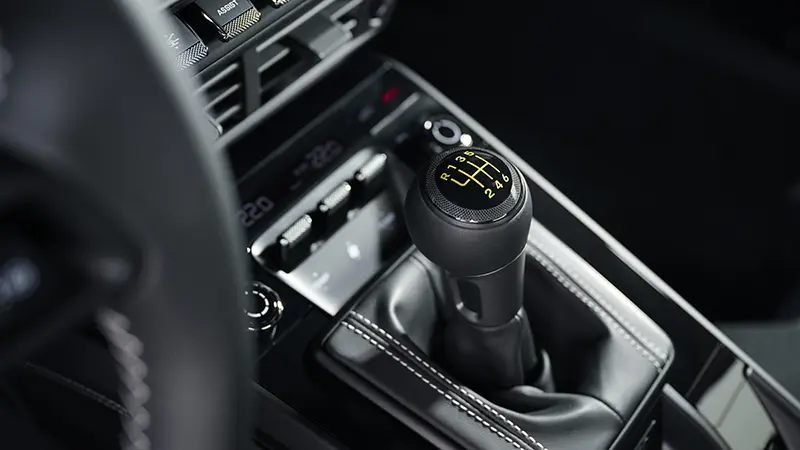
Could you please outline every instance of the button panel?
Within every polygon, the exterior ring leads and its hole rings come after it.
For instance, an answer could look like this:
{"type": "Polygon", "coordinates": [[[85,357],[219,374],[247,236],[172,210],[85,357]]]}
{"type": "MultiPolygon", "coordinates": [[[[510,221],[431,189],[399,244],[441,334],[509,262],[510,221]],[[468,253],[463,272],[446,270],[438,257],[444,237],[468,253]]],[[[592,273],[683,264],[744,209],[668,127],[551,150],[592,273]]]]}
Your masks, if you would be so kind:
{"type": "Polygon", "coordinates": [[[350,203],[352,188],[349,182],[344,182],[327,195],[320,203],[317,209],[317,214],[323,227],[327,230],[333,230],[337,228],[347,220],[348,207],[350,203]]]}
{"type": "Polygon", "coordinates": [[[313,220],[310,215],[306,214],[299,219],[282,234],[277,241],[277,254],[280,266],[285,270],[290,270],[299,262],[307,256],[313,241],[313,220]]]}
{"type": "Polygon", "coordinates": [[[397,208],[397,199],[398,195],[384,191],[364,206],[323,243],[316,248],[314,252],[290,273],[281,272],[277,274],[278,278],[327,313],[334,315],[367,283],[388,266],[409,244],[401,213],[397,208]]]}
{"type": "Polygon", "coordinates": [[[258,22],[261,18],[261,12],[248,0],[198,0],[194,3],[201,9],[204,18],[210,22],[217,30],[221,38],[227,41],[240,34],[258,22]]]}
{"type": "Polygon", "coordinates": [[[383,185],[384,176],[388,158],[385,153],[379,153],[375,155],[355,173],[354,178],[355,189],[360,199],[367,199],[371,197],[381,189],[383,185]]]}
{"type": "Polygon", "coordinates": [[[403,224],[401,204],[413,176],[412,170],[399,164],[396,168],[391,163],[389,153],[369,145],[355,152],[302,197],[299,202],[252,242],[249,250],[257,262],[271,270],[272,274],[329,314],[334,314],[366,283],[382,270],[409,245],[408,236],[403,224]],[[295,244],[291,251],[287,251],[301,234],[303,245],[295,244]]]}
{"type": "Polygon", "coordinates": [[[165,42],[169,49],[174,52],[177,70],[181,71],[195,64],[208,55],[208,48],[193,30],[179,19],[173,17],[170,21],[170,27],[164,35],[165,42]]]}
{"type": "MultiPolygon", "coordinates": [[[[272,262],[276,267],[285,272],[290,272],[298,266],[317,249],[318,245],[333,234],[351,219],[351,211],[362,207],[381,191],[388,154],[381,152],[377,153],[373,148],[365,148],[354,158],[361,162],[353,166],[350,177],[329,188],[325,194],[320,194],[321,198],[314,209],[306,212],[293,222],[285,222],[285,230],[272,239],[272,243],[264,242],[264,238],[269,239],[269,231],[263,234],[251,247],[251,252],[259,259],[272,262]]],[[[315,194],[308,196],[313,199],[315,194]]],[[[355,162],[352,158],[350,164],[355,162]]]]}

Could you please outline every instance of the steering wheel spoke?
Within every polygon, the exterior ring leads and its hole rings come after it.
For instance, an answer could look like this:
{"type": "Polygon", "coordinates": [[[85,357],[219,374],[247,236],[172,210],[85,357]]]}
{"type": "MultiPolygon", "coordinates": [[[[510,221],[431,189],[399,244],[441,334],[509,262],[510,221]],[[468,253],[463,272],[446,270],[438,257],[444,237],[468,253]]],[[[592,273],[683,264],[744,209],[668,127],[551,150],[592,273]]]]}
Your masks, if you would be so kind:
{"type": "Polygon", "coordinates": [[[116,305],[135,284],[141,261],[135,246],[113,223],[76,188],[52,174],[6,157],[0,157],[0,207],[0,369],[17,362],[38,347],[58,338],[60,334],[91,322],[98,308],[105,305],[116,305]]]}
{"type": "Polygon", "coordinates": [[[127,443],[146,443],[151,449],[238,450],[249,446],[251,425],[246,415],[251,386],[251,368],[255,357],[242,308],[247,276],[244,237],[236,218],[235,184],[223,158],[205,138],[211,132],[187,74],[175,72],[174,59],[162,42],[168,24],[152,2],[139,0],[43,0],[39,2],[4,2],[0,19],[0,53],[4,54],[0,77],[0,222],[0,267],[5,267],[5,312],[0,315],[0,366],[92,318],[98,318],[119,366],[123,405],[136,416],[125,425],[127,443]],[[95,314],[106,306],[120,315],[95,314]],[[128,374],[146,377],[144,385],[128,374]]]}

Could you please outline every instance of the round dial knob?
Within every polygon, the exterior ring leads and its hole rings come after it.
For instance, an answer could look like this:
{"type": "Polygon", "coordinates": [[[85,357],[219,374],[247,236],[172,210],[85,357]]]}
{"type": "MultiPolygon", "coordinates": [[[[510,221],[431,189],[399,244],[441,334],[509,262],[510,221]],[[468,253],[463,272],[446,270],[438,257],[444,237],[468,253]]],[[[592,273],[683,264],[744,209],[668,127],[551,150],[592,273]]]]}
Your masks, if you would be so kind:
{"type": "Polygon", "coordinates": [[[438,154],[421,170],[406,199],[406,218],[409,232],[418,249],[430,260],[456,276],[480,276],[497,270],[513,262],[524,251],[532,217],[532,203],[525,181],[516,167],[503,157],[489,150],[469,147],[462,147],[438,154]]]}
{"type": "Polygon", "coordinates": [[[245,292],[246,300],[246,307],[245,312],[248,318],[248,329],[251,331],[266,331],[274,334],[278,324],[283,316],[284,306],[278,294],[272,289],[260,282],[254,282],[250,289],[245,292]]]}

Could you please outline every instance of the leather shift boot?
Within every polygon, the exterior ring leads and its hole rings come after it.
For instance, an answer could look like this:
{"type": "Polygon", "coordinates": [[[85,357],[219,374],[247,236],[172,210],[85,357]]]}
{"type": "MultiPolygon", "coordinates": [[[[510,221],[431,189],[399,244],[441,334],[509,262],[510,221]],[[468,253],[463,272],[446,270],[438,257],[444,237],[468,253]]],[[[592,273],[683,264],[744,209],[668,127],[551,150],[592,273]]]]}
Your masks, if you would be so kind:
{"type": "Polygon", "coordinates": [[[491,338],[485,347],[466,346],[456,338],[463,334],[454,320],[445,300],[446,286],[438,269],[416,252],[344,314],[325,340],[318,359],[344,381],[378,403],[440,448],[554,450],[559,449],[606,450],[625,437],[620,434],[628,422],[638,420],[654,403],[654,393],[663,384],[665,371],[671,361],[671,345],[667,337],[637,308],[553,236],[534,221],[527,258],[525,293],[526,327],[513,328],[513,332],[532,330],[538,346],[546,350],[537,356],[528,349],[491,348],[491,338]],[[505,388],[501,380],[494,387],[471,385],[469,373],[449,373],[448,354],[453,357],[454,352],[475,359],[475,370],[481,370],[481,358],[502,358],[512,369],[508,373],[525,381],[505,388]],[[542,359],[540,372],[522,375],[538,356],[542,359]]]}
{"type": "Polygon", "coordinates": [[[492,387],[511,387],[525,383],[533,375],[532,371],[539,366],[539,357],[532,344],[531,330],[525,310],[521,309],[510,323],[496,327],[477,327],[469,323],[461,314],[457,314],[445,325],[441,355],[434,354],[434,359],[440,361],[457,378],[472,388],[480,391],[492,387]]]}

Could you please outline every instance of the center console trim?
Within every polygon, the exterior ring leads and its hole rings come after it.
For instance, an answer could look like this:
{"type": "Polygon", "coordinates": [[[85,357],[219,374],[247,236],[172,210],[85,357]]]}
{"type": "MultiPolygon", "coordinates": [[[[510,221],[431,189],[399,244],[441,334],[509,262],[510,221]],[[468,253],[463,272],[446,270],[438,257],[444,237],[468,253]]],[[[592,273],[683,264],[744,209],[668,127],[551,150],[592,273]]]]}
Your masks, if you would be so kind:
{"type": "Polygon", "coordinates": [[[539,222],[534,220],[531,225],[531,231],[528,238],[528,248],[535,260],[554,277],[614,330],[622,335],[625,341],[631,346],[660,373],[667,370],[674,356],[668,338],[660,330],[634,326],[634,322],[649,321],[648,317],[634,307],[627,310],[615,307],[609,299],[624,298],[624,294],[620,292],[565,244],[539,222]],[[626,316],[639,315],[634,320],[626,316]]]}
{"type": "MultiPolygon", "coordinates": [[[[633,405],[615,409],[628,413],[635,408],[636,421],[605,440],[613,449],[640,448],[655,448],[665,434],[675,434],[675,421],[669,422],[662,415],[662,405],[670,403],[666,391],[671,390],[673,397],[685,399],[685,406],[694,408],[690,411],[703,416],[702,401],[717,394],[711,388],[718,384],[720,374],[734,361],[743,361],[738,366],[738,372],[742,373],[742,364],[752,367],[753,374],[765,373],[750,358],[647,267],[546,179],[454,103],[414,72],[401,64],[383,57],[374,57],[364,50],[354,55],[323,80],[310,80],[310,90],[299,97],[297,102],[276,106],[277,116],[258,126],[272,132],[268,135],[253,134],[256,138],[227,135],[222,142],[235,142],[234,148],[242,152],[244,160],[254,160],[260,154],[255,150],[250,157],[247,148],[277,148],[278,144],[289,146],[286,136],[296,136],[295,127],[291,123],[307,124],[320,118],[320,111],[330,111],[338,100],[353,106],[340,116],[356,117],[363,105],[377,103],[389,87],[411,94],[415,101],[410,111],[378,133],[369,133],[370,127],[399,104],[406,95],[397,95],[396,101],[388,104],[368,122],[358,121],[364,125],[353,132],[354,139],[380,143],[400,157],[399,161],[413,168],[438,150],[429,132],[422,131],[425,118],[450,117],[470,135],[478,136],[482,146],[496,151],[517,165],[527,178],[538,207],[533,216],[555,235],[560,244],[572,252],[578,261],[557,251],[555,261],[545,252],[539,252],[541,257],[551,261],[556,269],[566,261],[569,269],[556,272],[571,283],[553,288],[560,292],[575,289],[595,298],[590,292],[600,292],[602,299],[586,306],[598,313],[607,313],[605,324],[615,328],[625,322],[635,323],[639,314],[605,308],[602,300],[614,300],[618,295],[632,300],[644,315],[649,315],[667,334],[675,333],[674,351],[663,352],[658,337],[637,325],[624,336],[618,330],[609,328],[612,336],[624,345],[637,365],[647,366],[647,361],[638,358],[643,356],[661,372],[660,376],[669,386],[644,385],[635,395],[645,402],[637,408],[633,405]],[[345,100],[340,93],[347,92],[348,99],[354,86],[373,76],[377,80],[372,95],[345,100]],[[314,108],[307,113],[295,114],[295,107],[302,99],[310,99],[314,108]],[[674,361],[668,372],[658,367],[665,358],[674,361]],[[583,271],[584,265],[596,270],[598,276],[588,275],[583,271]],[[642,349],[631,350],[622,340],[639,345],[642,349]],[[280,119],[284,116],[293,118],[289,126],[280,119]],[[569,274],[578,270],[578,281],[569,274]],[[276,129],[285,132],[276,134],[276,129]]],[[[394,394],[366,389],[354,396],[362,387],[349,382],[362,376],[360,366],[353,368],[333,363],[343,361],[337,359],[316,367],[309,375],[298,357],[296,366],[283,377],[270,380],[265,378],[262,386],[344,445],[359,449],[365,435],[382,440],[381,430],[397,431],[397,440],[412,449],[428,443],[441,448],[461,448],[460,434],[441,433],[417,420],[405,420],[408,409],[398,404],[394,394]],[[314,375],[331,384],[322,389],[312,390],[292,387],[298,371],[305,376],[314,375]],[[354,403],[352,412],[342,411],[338,405],[343,399],[354,403]]],[[[303,327],[298,327],[269,354],[265,353],[259,363],[260,374],[266,378],[278,367],[282,370],[292,348],[318,347],[322,336],[329,329],[332,312],[326,313],[310,304],[307,313],[302,319],[303,327]]],[[[394,258],[355,295],[350,297],[354,301],[382,280],[403,257],[394,258]]],[[[283,288],[282,294],[302,305],[309,302],[307,297],[270,273],[269,281],[283,288]]],[[[352,315],[347,323],[383,345],[386,339],[380,339],[379,333],[352,315]]],[[[603,397],[608,405],[631,405],[612,395],[603,397]]],[[[774,391],[786,393],[773,378],[762,376],[774,391]]],[[[404,335],[392,327],[390,322],[379,322],[381,327],[399,337],[404,335]]],[[[392,352],[408,363],[412,359],[392,347],[392,352]]],[[[559,447],[558,438],[554,440],[543,437],[544,441],[559,447]]],[[[347,137],[347,147],[358,148],[359,144],[351,142],[347,137]]],[[[505,435],[519,444],[514,437],[503,430],[505,435]]],[[[336,313],[333,321],[345,320],[336,313]]],[[[496,441],[488,440],[488,446],[492,448],[496,441]]],[[[303,147],[303,140],[292,147],[303,147]]],[[[412,392],[417,380],[411,379],[412,392]]],[[[253,228],[252,236],[257,236],[258,229],[253,228]]],[[[347,336],[353,329],[339,333],[347,336]]],[[[429,343],[424,338],[415,342],[429,343]]],[[[737,372],[736,366],[727,371],[737,372]]],[[[266,227],[268,218],[260,225],[266,227]]],[[[550,287],[542,280],[542,287],[550,287]]],[[[310,144],[316,138],[308,138],[310,144]]]]}

